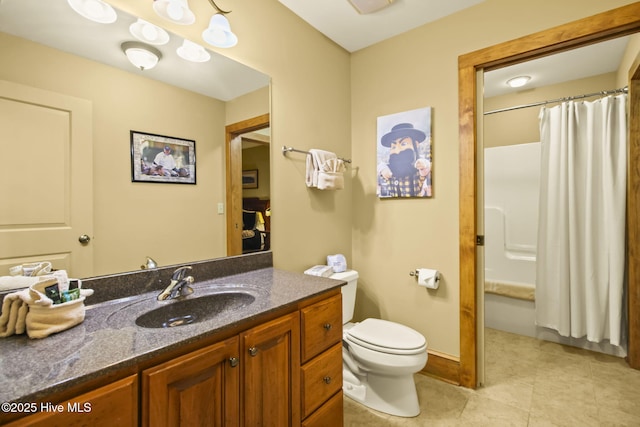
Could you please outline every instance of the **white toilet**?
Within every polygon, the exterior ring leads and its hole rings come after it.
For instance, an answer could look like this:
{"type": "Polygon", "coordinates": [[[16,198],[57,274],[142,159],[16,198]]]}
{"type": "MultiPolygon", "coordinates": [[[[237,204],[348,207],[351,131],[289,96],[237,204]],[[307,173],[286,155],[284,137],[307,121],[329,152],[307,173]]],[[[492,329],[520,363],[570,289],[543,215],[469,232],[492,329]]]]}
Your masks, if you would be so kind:
{"type": "Polygon", "coordinates": [[[350,323],[353,317],[358,276],[356,271],[348,270],[329,277],[346,281],[348,285],[342,286],[343,308],[343,389],[347,396],[373,409],[396,416],[411,417],[419,415],[420,409],[413,375],[424,367],[427,361],[427,343],[425,338],[418,332],[406,326],[385,320],[370,318],[358,323],[350,323]]]}

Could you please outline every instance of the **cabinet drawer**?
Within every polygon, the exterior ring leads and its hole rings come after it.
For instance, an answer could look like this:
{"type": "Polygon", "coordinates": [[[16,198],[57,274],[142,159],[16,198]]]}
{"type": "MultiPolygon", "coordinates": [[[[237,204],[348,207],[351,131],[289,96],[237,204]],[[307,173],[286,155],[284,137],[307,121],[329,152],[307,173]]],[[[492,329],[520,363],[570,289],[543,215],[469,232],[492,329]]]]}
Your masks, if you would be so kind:
{"type": "Polygon", "coordinates": [[[325,427],[329,426],[334,427],[340,427],[344,425],[343,412],[344,412],[343,403],[343,393],[341,389],[339,392],[332,397],[323,405],[310,416],[302,422],[301,427],[325,427]]]}
{"type": "Polygon", "coordinates": [[[330,349],[303,366],[301,370],[302,412],[303,418],[308,416],[319,407],[331,396],[337,392],[342,388],[342,343],[335,345],[330,349]]]}
{"type": "Polygon", "coordinates": [[[305,308],[301,310],[302,349],[301,354],[303,363],[311,359],[336,343],[341,342],[342,336],[342,304],[341,293],[332,297],[305,308]]]}

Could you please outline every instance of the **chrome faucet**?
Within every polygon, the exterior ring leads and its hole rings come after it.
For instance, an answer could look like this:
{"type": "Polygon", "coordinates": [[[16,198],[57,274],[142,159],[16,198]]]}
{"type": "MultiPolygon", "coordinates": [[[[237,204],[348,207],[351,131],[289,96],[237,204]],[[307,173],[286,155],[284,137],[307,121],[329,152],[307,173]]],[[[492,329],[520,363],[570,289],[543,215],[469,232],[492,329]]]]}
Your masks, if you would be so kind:
{"type": "Polygon", "coordinates": [[[192,276],[185,276],[187,272],[193,268],[190,266],[184,266],[175,270],[172,275],[171,282],[157,297],[158,301],[175,298],[179,296],[185,296],[194,292],[192,288],[189,285],[195,282],[192,276]]]}

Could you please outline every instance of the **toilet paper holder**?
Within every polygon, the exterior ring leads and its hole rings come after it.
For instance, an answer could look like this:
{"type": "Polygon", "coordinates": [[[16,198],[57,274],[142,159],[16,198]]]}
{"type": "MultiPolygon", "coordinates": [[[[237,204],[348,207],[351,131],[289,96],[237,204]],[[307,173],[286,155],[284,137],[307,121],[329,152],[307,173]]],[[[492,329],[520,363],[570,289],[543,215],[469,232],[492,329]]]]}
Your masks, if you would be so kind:
{"type": "Polygon", "coordinates": [[[414,276],[418,277],[419,273],[418,269],[414,269],[416,270],[409,272],[409,275],[413,277],[414,276]]]}

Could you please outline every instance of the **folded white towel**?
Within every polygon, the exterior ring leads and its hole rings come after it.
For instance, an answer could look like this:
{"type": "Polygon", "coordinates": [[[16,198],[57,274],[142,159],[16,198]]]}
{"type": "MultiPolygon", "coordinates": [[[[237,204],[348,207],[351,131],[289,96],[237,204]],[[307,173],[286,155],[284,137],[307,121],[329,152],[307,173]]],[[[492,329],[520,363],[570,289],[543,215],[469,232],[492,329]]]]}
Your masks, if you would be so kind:
{"type": "Polygon", "coordinates": [[[0,276],[0,291],[13,290],[23,288],[27,288],[41,281],[50,279],[54,276],[46,275],[48,276],[24,277],[26,276],[0,276]]]}
{"type": "Polygon", "coordinates": [[[321,190],[338,190],[344,188],[344,178],[343,173],[345,169],[344,161],[341,159],[333,158],[326,161],[321,167],[318,176],[318,181],[317,188],[321,190]]]}
{"type": "Polygon", "coordinates": [[[310,149],[306,161],[306,183],[307,187],[318,187],[318,177],[320,170],[321,166],[326,162],[331,159],[335,159],[338,157],[335,153],[327,151],[315,149],[310,149]]]}
{"type": "Polygon", "coordinates": [[[6,337],[15,334],[22,334],[25,332],[26,322],[26,318],[29,306],[28,303],[31,299],[28,288],[25,290],[14,292],[5,296],[2,305],[2,311],[0,315],[0,337],[6,337]]]}
{"type": "Polygon", "coordinates": [[[11,267],[9,271],[11,276],[25,276],[30,277],[46,275],[50,274],[52,270],[52,266],[51,262],[43,261],[44,262],[26,263],[11,267]]]}

